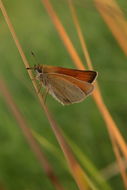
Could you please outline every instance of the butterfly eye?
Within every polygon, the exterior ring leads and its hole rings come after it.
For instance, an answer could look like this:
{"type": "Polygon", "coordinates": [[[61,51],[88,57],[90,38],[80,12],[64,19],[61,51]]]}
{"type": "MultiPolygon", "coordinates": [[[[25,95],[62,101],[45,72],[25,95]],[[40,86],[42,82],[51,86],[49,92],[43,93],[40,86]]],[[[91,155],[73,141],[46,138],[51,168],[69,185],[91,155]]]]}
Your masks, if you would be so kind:
{"type": "Polygon", "coordinates": [[[41,68],[37,68],[37,71],[40,73],[42,73],[42,69],[41,68]]]}

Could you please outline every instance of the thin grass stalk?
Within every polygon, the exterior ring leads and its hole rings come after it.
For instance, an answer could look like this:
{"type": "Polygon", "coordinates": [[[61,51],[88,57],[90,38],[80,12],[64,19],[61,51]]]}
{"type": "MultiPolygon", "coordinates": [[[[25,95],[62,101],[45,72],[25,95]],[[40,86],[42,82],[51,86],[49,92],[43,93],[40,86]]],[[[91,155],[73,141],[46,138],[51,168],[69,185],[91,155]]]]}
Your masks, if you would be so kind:
{"type": "Polygon", "coordinates": [[[122,155],[120,154],[120,150],[115,138],[115,136],[113,135],[111,130],[109,128],[108,130],[109,134],[112,144],[112,145],[116,159],[120,172],[121,176],[123,180],[123,183],[126,190],[127,188],[127,179],[126,166],[125,168],[122,160],[122,155]]]}
{"type": "Polygon", "coordinates": [[[93,0],[97,9],[108,26],[116,40],[122,49],[126,56],[127,56],[127,26],[127,22],[122,11],[118,5],[117,4],[115,0],[93,0]],[[101,6],[98,5],[101,4],[101,6]],[[105,10],[107,11],[104,11],[105,10]]]}
{"type": "Polygon", "coordinates": [[[93,179],[95,182],[96,180],[96,183],[100,189],[107,190],[111,190],[111,188],[109,184],[108,185],[105,179],[105,176],[104,176],[102,171],[101,175],[99,170],[98,172],[98,170],[89,159],[74,142],[65,135],[65,132],[64,135],[67,140],[67,141],[71,147],[76,156],[82,165],[89,174],[93,179]]]}
{"type": "Polygon", "coordinates": [[[1,78],[0,81],[0,86],[1,92],[5,101],[6,102],[18,124],[22,131],[27,141],[31,148],[31,149],[35,155],[41,166],[44,170],[47,176],[51,182],[57,190],[64,190],[64,189],[60,183],[52,167],[48,161],[48,160],[42,151],[42,150],[39,145],[36,141],[32,134],[30,129],[29,128],[27,123],[20,111],[16,104],[15,104],[14,100],[11,95],[4,82],[1,78]]]}
{"type": "MultiPolygon", "coordinates": [[[[82,169],[74,157],[72,152],[70,148],[66,142],[59,127],[56,122],[53,118],[47,107],[44,103],[43,97],[42,96],[38,91],[37,85],[35,81],[33,79],[32,81],[33,85],[40,101],[41,105],[45,112],[45,114],[55,135],[63,151],[67,161],[68,165],[73,176],[80,190],[88,190],[95,189],[95,188],[92,184],[92,183],[82,169]]],[[[0,0],[0,7],[3,15],[11,33],[14,41],[24,63],[25,67],[29,67],[29,64],[27,60],[20,44],[18,40],[17,36],[11,23],[10,19],[7,14],[6,10],[2,2],[2,0],[0,0]]],[[[33,76],[32,72],[28,70],[28,74],[32,80],[33,76]]]]}
{"type": "MultiPolygon", "coordinates": [[[[81,151],[76,144],[69,139],[67,137],[64,132],[64,137],[66,137],[66,139],[74,153],[75,153],[78,159],[82,164],[87,172],[89,172],[90,176],[94,176],[94,178],[99,186],[100,187],[102,186],[103,189],[110,189],[109,185],[104,181],[110,179],[114,176],[119,174],[120,172],[119,166],[117,161],[107,166],[106,168],[102,169],[101,174],[99,174],[99,173],[95,167],[89,160],[83,152],[81,152],[81,151]],[[90,165],[90,170],[89,168],[90,165]],[[80,157],[81,155],[81,159],[80,157]],[[85,164],[84,162],[85,160],[85,164]],[[104,180],[103,178],[104,176],[104,180]]],[[[60,153],[53,144],[52,144],[45,138],[40,135],[34,131],[32,131],[32,133],[36,139],[39,143],[40,144],[47,150],[51,153],[55,153],[54,154],[56,158],[61,160],[62,164],[66,166],[66,164],[62,157],[60,153]]],[[[124,167],[127,168],[127,162],[123,158],[122,156],[121,160],[124,167]]],[[[22,79],[23,84],[27,87],[30,92],[32,93],[31,89],[22,79]]],[[[20,78],[21,80],[21,77],[20,78]]]]}
{"type": "MultiPolygon", "coordinates": [[[[80,162],[85,170],[89,175],[95,183],[99,189],[107,190],[111,190],[110,186],[106,182],[105,177],[103,177],[103,176],[93,164],[85,154],[81,151],[79,147],[66,136],[64,132],[64,137],[65,137],[68,143],[76,156],[76,157],[80,162]]],[[[61,156],[58,149],[50,142],[46,140],[46,138],[40,135],[34,131],[33,132],[33,133],[38,142],[49,152],[53,154],[51,155],[55,157],[62,163],[60,164],[64,165],[64,169],[68,170],[68,168],[66,166],[65,162],[61,156]]]]}
{"type": "Polygon", "coordinates": [[[69,37],[65,31],[63,26],[60,21],[53,9],[51,5],[49,0],[41,0],[41,1],[44,5],[47,11],[51,18],[53,18],[52,20],[57,29],[58,33],[59,33],[60,37],[64,43],[65,47],[66,45],[67,50],[69,53],[74,63],[77,64],[77,62],[80,67],[80,69],[84,70],[84,65],[83,67],[82,62],[81,60],[77,54],[77,53],[69,37]]]}
{"type": "MultiPolygon", "coordinates": [[[[100,174],[99,175],[99,171],[95,167],[91,161],[85,156],[83,152],[82,153],[79,147],[70,140],[67,137],[64,132],[64,137],[65,137],[68,143],[72,150],[75,154],[78,159],[87,173],[89,173],[89,176],[93,176],[93,181],[95,181],[99,188],[107,190],[111,190],[110,185],[106,183],[105,176],[100,174]],[[80,158],[81,155],[81,160],[80,158]],[[104,178],[102,177],[104,176],[104,178]]],[[[68,171],[65,160],[63,160],[63,158],[60,153],[58,149],[44,137],[41,135],[40,135],[34,131],[32,131],[33,134],[37,141],[47,150],[51,153],[53,153],[53,156],[57,158],[57,159],[61,161],[61,165],[62,164],[65,166],[68,171]]],[[[33,93],[34,92],[30,90],[27,84],[23,82],[26,87],[28,88],[31,93],[33,93]]],[[[63,132],[62,133],[63,135],[63,132]]]]}
{"type": "Polygon", "coordinates": [[[80,41],[84,56],[86,60],[86,62],[88,66],[89,69],[92,70],[93,70],[92,62],[87,48],[86,43],[83,36],[80,26],[78,20],[75,8],[74,9],[73,1],[72,0],[68,0],[68,2],[72,15],[75,26],[77,31],[78,35],[80,41]]]}
{"type": "Polygon", "coordinates": [[[109,127],[108,130],[111,141],[113,149],[116,159],[120,172],[121,176],[123,180],[123,184],[126,190],[127,188],[127,179],[126,166],[125,168],[122,160],[122,156],[121,156],[119,147],[116,140],[115,135],[113,135],[112,130],[111,131],[109,127]]]}
{"type": "MultiPolygon", "coordinates": [[[[108,179],[112,180],[110,179],[117,175],[119,175],[120,172],[117,162],[112,162],[114,163],[111,163],[106,167],[102,169],[100,170],[102,171],[100,171],[102,175],[103,175],[106,180],[110,180],[108,179]]],[[[123,159],[121,160],[123,164],[124,168],[126,168],[127,170],[127,160],[126,162],[125,158],[121,158],[123,159]]]]}
{"type": "MultiPolygon", "coordinates": [[[[111,130],[110,125],[109,127],[107,123],[107,126],[109,134],[112,144],[113,149],[116,157],[117,161],[120,171],[123,181],[125,188],[126,190],[127,184],[127,175],[126,170],[124,166],[125,165],[123,165],[121,160],[122,160],[120,153],[120,150],[123,150],[121,149],[119,150],[121,144],[116,144],[119,143],[116,138],[116,134],[113,134],[114,131],[111,130]]],[[[123,151],[122,153],[125,155],[123,151]]]]}
{"type": "Polygon", "coordinates": [[[72,174],[72,175],[77,183],[78,186],[80,190],[96,190],[96,189],[91,182],[78,163],[75,159],[72,152],[70,148],[66,142],[56,122],[53,118],[51,114],[48,110],[46,106],[44,109],[47,117],[51,126],[56,137],[66,158],[68,165],[72,174]]]}
{"type": "Polygon", "coordinates": [[[126,190],[127,190],[127,177],[126,168],[124,164],[121,156],[120,151],[116,143],[115,139],[113,139],[114,143],[113,141],[113,146],[114,150],[117,160],[118,165],[120,169],[120,171],[123,181],[124,186],[126,190]]]}
{"type": "Polygon", "coordinates": [[[68,171],[68,168],[64,159],[63,155],[61,155],[61,153],[57,147],[53,144],[51,143],[53,142],[49,142],[49,140],[45,137],[41,135],[34,130],[32,130],[32,133],[33,135],[36,139],[38,143],[50,153],[61,162],[62,166],[64,166],[64,170],[66,168],[68,171]]]}
{"type": "Polygon", "coordinates": [[[111,132],[113,133],[119,147],[124,156],[125,156],[125,157],[127,161],[127,147],[126,143],[123,138],[119,130],[112,117],[105,104],[102,97],[100,92],[98,88],[98,86],[96,86],[96,89],[93,94],[94,99],[96,103],[97,104],[101,114],[102,114],[102,115],[107,126],[109,131],[113,131],[111,132]]]}
{"type": "MultiPolygon", "coordinates": [[[[127,161],[127,147],[125,142],[118,128],[106,106],[101,95],[101,93],[98,86],[96,84],[96,90],[94,90],[93,95],[93,97],[102,116],[105,122],[107,127],[113,132],[117,142],[127,161]]],[[[44,5],[54,24],[67,50],[71,48],[71,46],[67,46],[69,45],[66,43],[69,38],[61,22],[53,8],[50,2],[50,0],[41,0],[41,1],[44,5]]],[[[81,69],[85,69],[85,68],[81,60],[80,60],[80,64],[76,61],[74,62],[77,68],[81,69]]],[[[74,54],[69,55],[74,58],[72,59],[75,60],[75,54],[77,54],[76,57],[78,56],[77,52],[74,54]]],[[[70,53],[71,51],[72,50],[67,51],[70,53]]],[[[77,59],[79,60],[81,58],[77,59]]]]}
{"type": "MultiPolygon", "coordinates": [[[[76,11],[74,6],[72,0],[68,0],[69,6],[71,10],[72,15],[74,23],[76,27],[76,28],[79,38],[82,48],[84,55],[86,59],[87,64],[89,69],[93,69],[92,62],[90,58],[90,55],[89,55],[85,40],[84,39],[83,34],[81,30],[81,27],[80,27],[76,11]]],[[[113,148],[116,158],[118,165],[120,169],[121,174],[125,188],[127,188],[127,178],[126,171],[127,170],[123,169],[123,164],[121,162],[122,158],[121,160],[121,155],[119,154],[119,150],[118,146],[116,142],[116,139],[114,137],[114,132],[113,134],[110,128],[108,128],[109,135],[112,143],[113,148]]],[[[97,84],[99,89],[99,86],[97,82],[96,81],[96,86],[97,84]]]]}

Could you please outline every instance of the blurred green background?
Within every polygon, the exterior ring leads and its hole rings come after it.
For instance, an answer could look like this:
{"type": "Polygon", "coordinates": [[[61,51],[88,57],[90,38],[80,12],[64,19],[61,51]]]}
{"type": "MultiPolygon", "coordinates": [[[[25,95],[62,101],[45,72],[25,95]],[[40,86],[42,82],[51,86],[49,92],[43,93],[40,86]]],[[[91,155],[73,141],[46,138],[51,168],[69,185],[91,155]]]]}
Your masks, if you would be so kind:
{"type": "MultiPolygon", "coordinates": [[[[127,61],[125,56],[101,17],[94,7],[91,1],[82,1],[76,1],[76,6],[81,27],[85,37],[94,68],[99,73],[98,80],[104,100],[125,139],[127,139],[126,131],[127,117],[127,61]]],[[[14,0],[3,0],[4,3],[26,56],[31,65],[35,64],[30,52],[34,52],[40,64],[55,65],[71,68],[75,67],[54,26],[40,0],[36,1],[32,0],[24,0],[20,1],[14,0]]],[[[37,190],[44,189],[52,190],[54,188],[42,170],[38,162],[26,141],[18,125],[9,109],[4,101],[3,97],[0,94],[0,189],[2,186],[6,189],[15,190],[19,189],[26,190],[37,190]]],[[[97,107],[92,97],[88,97],[84,102],[68,106],[63,106],[50,96],[47,99],[47,104],[60,126],[68,137],[81,149],[99,170],[106,168],[110,164],[115,161],[115,158],[105,124],[97,107]]],[[[0,74],[5,81],[16,103],[27,121],[29,126],[39,134],[44,137],[52,144],[58,148],[62,157],[63,155],[42,109],[36,96],[32,85],[18,51],[16,47],[3,17],[1,12],[0,15],[0,74]]],[[[61,20],[85,66],[86,63],[72,19],[68,4],[63,0],[53,0],[53,5],[61,20]]],[[[54,168],[56,173],[64,186],[68,189],[78,189],[74,181],[62,163],[52,153],[45,149],[43,149],[54,168]]],[[[124,189],[120,175],[118,174],[109,179],[109,183],[112,189],[119,190],[124,189]]],[[[122,7],[127,6],[127,2],[118,0],[122,7]]]]}

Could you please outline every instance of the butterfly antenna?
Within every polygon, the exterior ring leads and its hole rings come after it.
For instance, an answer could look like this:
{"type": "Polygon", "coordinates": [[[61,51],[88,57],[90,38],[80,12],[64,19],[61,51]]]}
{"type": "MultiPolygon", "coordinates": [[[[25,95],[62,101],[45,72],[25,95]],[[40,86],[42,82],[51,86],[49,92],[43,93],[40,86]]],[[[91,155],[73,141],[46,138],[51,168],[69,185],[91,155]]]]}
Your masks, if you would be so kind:
{"type": "Polygon", "coordinates": [[[31,51],[31,55],[32,55],[34,59],[37,64],[35,65],[39,65],[39,63],[33,51],[31,51]]]}

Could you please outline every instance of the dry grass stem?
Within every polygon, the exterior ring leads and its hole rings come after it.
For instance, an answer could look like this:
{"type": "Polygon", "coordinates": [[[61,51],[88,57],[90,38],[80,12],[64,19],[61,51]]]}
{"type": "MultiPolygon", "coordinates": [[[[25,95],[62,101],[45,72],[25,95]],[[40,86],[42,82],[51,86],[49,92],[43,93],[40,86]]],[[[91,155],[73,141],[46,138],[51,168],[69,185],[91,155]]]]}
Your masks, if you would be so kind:
{"type": "Polygon", "coordinates": [[[58,18],[51,5],[49,0],[41,0],[45,7],[47,11],[51,18],[53,18],[52,20],[54,24],[55,25],[58,32],[62,40],[70,55],[74,63],[77,64],[77,62],[80,67],[80,69],[84,69],[84,65],[83,67],[82,62],[79,56],[78,56],[76,51],[72,43],[65,30],[63,26],[58,18]]]}
{"type": "MultiPolygon", "coordinates": [[[[96,85],[96,90],[94,90],[93,97],[97,105],[104,120],[108,129],[108,130],[112,131],[117,142],[117,144],[118,144],[126,159],[127,161],[127,147],[125,142],[119,130],[107,108],[104,102],[99,89],[98,85],[96,85]]],[[[66,41],[69,38],[61,22],[53,8],[50,2],[50,0],[41,0],[45,7],[53,22],[57,30],[65,45],[65,47],[67,46],[66,41]],[[63,34],[64,32],[64,36],[63,34]]],[[[74,55],[78,53],[76,51],[75,54],[71,54],[71,58],[73,55],[73,60],[75,60],[75,62],[74,62],[77,67],[77,68],[82,69],[84,68],[84,66],[80,60],[80,65],[76,60],[74,55]]],[[[70,46],[66,48],[68,49],[72,47],[70,46]]],[[[67,51],[70,53],[71,51],[72,50],[67,51]]],[[[76,57],[78,56],[77,54],[76,57]]]]}
{"type": "Polygon", "coordinates": [[[118,165],[120,169],[121,174],[123,181],[125,189],[127,190],[127,177],[126,168],[124,164],[121,156],[120,151],[115,141],[115,139],[113,145],[113,146],[115,154],[117,159],[118,165]]]}
{"type": "MultiPolygon", "coordinates": [[[[38,91],[36,82],[34,80],[32,81],[35,88],[35,90],[39,98],[41,104],[43,108],[53,131],[64,153],[68,163],[68,165],[75,180],[80,190],[90,190],[95,188],[91,186],[93,185],[92,184],[88,184],[89,182],[89,181],[86,175],[74,157],[73,154],[65,140],[59,127],[53,118],[47,107],[44,103],[43,99],[40,93],[37,93],[38,91]]],[[[7,24],[11,33],[17,48],[18,48],[20,54],[25,65],[25,67],[29,67],[29,65],[24,53],[21,46],[19,42],[16,34],[10,20],[8,16],[4,6],[1,0],[0,1],[0,7],[7,24]]],[[[28,71],[30,78],[33,78],[32,72],[28,70],[28,71]]],[[[76,57],[76,53],[73,47],[72,49],[72,54],[74,53],[76,57]]],[[[77,61],[80,65],[80,60],[77,55],[77,61]]],[[[67,40],[67,42],[71,47],[71,44],[69,40],[67,40]]]]}
{"type": "Polygon", "coordinates": [[[116,158],[119,169],[120,172],[123,180],[123,183],[126,190],[127,188],[127,177],[126,168],[123,162],[123,161],[122,157],[121,152],[118,145],[114,135],[113,135],[111,130],[110,129],[108,130],[109,134],[112,144],[113,148],[116,158]]]}
{"type": "Polygon", "coordinates": [[[118,145],[126,159],[127,161],[127,147],[125,142],[115,123],[108,110],[105,104],[104,103],[104,102],[100,93],[97,89],[98,88],[96,85],[96,89],[93,94],[94,99],[96,103],[97,104],[101,114],[102,114],[102,115],[107,126],[108,130],[112,132],[113,135],[114,133],[114,137],[118,145]]]}
{"type": "Polygon", "coordinates": [[[77,31],[80,42],[82,47],[83,53],[87,63],[89,69],[92,70],[93,70],[92,62],[87,48],[86,43],[84,39],[84,37],[79,24],[77,16],[76,11],[73,5],[73,1],[72,0],[68,0],[69,5],[72,15],[75,26],[77,31]]]}
{"type": "Polygon", "coordinates": [[[64,190],[64,189],[61,184],[60,184],[58,179],[54,173],[53,169],[52,168],[44,154],[38,144],[34,138],[30,129],[29,128],[27,123],[19,110],[19,109],[15,103],[6,86],[2,79],[0,79],[0,87],[3,97],[5,100],[13,115],[20,127],[24,135],[32,150],[35,154],[37,158],[45,172],[48,177],[53,185],[54,185],[57,190],[64,190]]]}
{"type": "Polygon", "coordinates": [[[119,7],[116,3],[115,0],[109,0],[111,1],[105,0],[94,0],[95,5],[98,10],[106,23],[116,39],[122,49],[126,56],[127,54],[127,22],[124,16],[124,15],[119,7]],[[101,4],[101,6],[98,5],[101,4]],[[104,11],[105,10],[107,11],[104,11]]]}
{"type": "MultiPolygon", "coordinates": [[[[72,13],[73,20],[77,30],[79,38],[83,51],[84,55],[86,59],[87,64],[89,69],[93,69],[92,64],[92,60],[91,62],[90,56],[88,52],[86,44],[84,39],[83,34],[81,30],[77,16],[76,11],[73,4],[72,0],[67,0],[69,1],[69,5],[72,13]]],[[[119,153],[119,148],[116,142],[116,139],[114,138],[114,134],[110,128],[108,128],[109,135],[112,143],[113,148],[117,161],[123,180],[125,188],[127,187],[127,180],[126,171],[123,166],[123,162],[121,162],[122,158],[121,160],[121,155],[119,153]]],[[[96,84],[98,87],[98,91],[100,91],[97,81],[96,84]]]]}
{"type": "MultiPolygon", "coordinates": [[[[108,180],[117,175],[119,175],[120,171],[119,166],[118,168],[118,164],[116,161],[112,163],[105,167],[106,168],[101,169],[101,173],[103,177],[104,176],[105,179],[108,180]]],[[[126,168],[127,170],[127,162],[123,157],[122,160],[121,160],[124,166],[124,168],[126,168]]]]}

